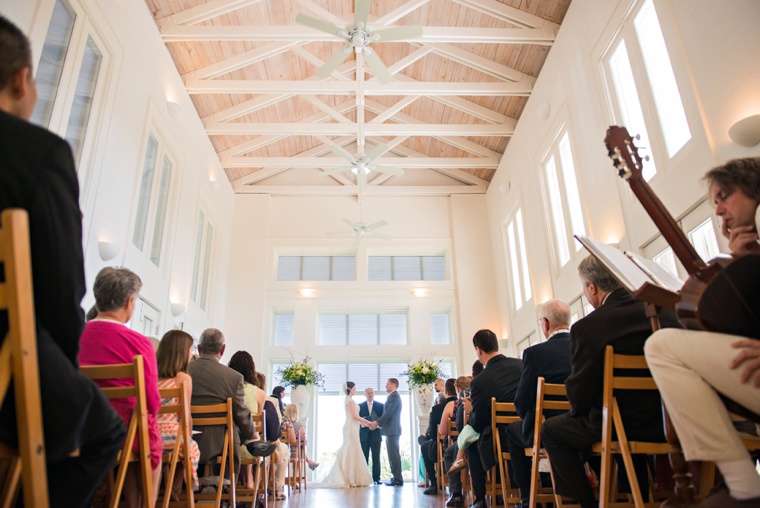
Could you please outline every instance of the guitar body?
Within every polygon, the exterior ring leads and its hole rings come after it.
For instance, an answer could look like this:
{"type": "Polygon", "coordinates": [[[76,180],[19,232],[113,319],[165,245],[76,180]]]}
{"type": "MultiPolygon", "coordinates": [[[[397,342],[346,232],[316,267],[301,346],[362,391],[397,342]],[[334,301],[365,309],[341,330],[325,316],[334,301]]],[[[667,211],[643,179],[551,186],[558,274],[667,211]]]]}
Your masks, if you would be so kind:
{"type": "Polygon", "coordinates": [[[691,275],[680,292],[681,297],[676,306],[676,312],[680,322],[688,329],[704,330],[752,338],[760,340],[760,285],[757,280],[760,273],[760,255],[750,254],[737,258],[719,257],[710,262],[704,269],[691,275]]]}

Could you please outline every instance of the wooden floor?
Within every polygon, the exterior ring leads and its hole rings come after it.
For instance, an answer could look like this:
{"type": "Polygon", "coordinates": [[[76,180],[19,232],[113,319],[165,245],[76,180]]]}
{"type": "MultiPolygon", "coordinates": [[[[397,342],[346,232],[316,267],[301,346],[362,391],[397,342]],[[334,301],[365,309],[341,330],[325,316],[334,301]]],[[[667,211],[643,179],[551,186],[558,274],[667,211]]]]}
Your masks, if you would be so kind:
{"type": "Polygon", "coordinates": [[[416,483],[408,482],[402,487],[392,487],[380,485],[369,487],[345,489],[315,489],[307,488],[303,494],[296,491],[289,495],[285,501],[279,501],[274,504],[270,502],[269,506],[275,506],[275,508],[297,508],[310,507],[314,508],[333,507],[357,507],[390,508],[410,507],[421,508],[444,508],[447,498],[442,495],[436,496],[423,495],[423,488],[416,487],[416,483]]]}

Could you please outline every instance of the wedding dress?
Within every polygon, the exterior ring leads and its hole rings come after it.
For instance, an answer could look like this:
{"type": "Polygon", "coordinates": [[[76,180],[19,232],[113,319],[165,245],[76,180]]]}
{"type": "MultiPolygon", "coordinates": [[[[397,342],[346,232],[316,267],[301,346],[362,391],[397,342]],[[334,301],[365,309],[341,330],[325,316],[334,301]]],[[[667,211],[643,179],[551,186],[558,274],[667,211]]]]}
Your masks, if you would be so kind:
{"type": "Polygon", "coordinates": [[[373,479],[366,462],[361,447],[359,431],[361,423],[353,418],[352,414],[359,415],[358,406],[350,396],[346,396],[344,405],[345,415],[345,421],[343,429],[343,443],[338,451],[334,464],[328,474],[318,483],[312,486],[328,488],[344,488],[373,485],[373,479]]]}

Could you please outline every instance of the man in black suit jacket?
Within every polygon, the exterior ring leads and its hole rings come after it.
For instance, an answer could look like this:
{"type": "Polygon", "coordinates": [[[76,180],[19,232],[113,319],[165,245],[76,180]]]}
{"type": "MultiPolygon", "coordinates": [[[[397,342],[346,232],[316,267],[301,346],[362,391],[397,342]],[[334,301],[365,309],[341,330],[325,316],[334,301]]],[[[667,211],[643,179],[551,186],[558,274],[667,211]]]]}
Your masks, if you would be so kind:
{"type": "MultiPolygon", "coordinates": [[[[472,380],[470,387],[471,395],[469,399],[464,399],[465,408],[470,414],[468,424],[481,435],[476,445],[467,448],[469,466],[475,500],[470,508],[485,508],[486,471],[492,468],[496,463],[493,453],[493,437],[491,433],[491,399],[495,398],[496,402],[514,402],[515,397],[522,371],[522,363],[520,359],[506,357],[499,353],[499,347],[496,335],[491,330],[480,330],[473,336],[473,344],[477,357],[485,367],[484,371],[472,380]]],[[[506,440],[506,429],[504,429],[501,439],[506,440]]]]}
{"type": "MultiPolygon", "coordinates": [[[[380,484],[380,453],[382,442],[382,431],[379,429],[372,429],[365,427],[360,427],[360,439],[363,452],[368,465],[370,449],[372,453],[372,472],[373,480],[376,484],[380,484]]],[[[374,392],[373,388],[366,388],[364,393],[366,401],[359,404],[359,415],[369,421],[375,421],[383,414],[384,406],[383,404],[374,400],[374,392]]]]}
{"type": "MultiPolygon", "coordinates": [[[[571,412],[547,420],[542,429],[542,442],[547,450],[554,475],[555,491],[560,494],[578,500],[583,508],[597,505],[585,473],[583,455],[589,451],[591,445],[601,439],[604,354],[607,345],[613,345],[617,354],[642,355],[645,341],[652,333],[651,324],[645,313],[644,303],[634,298],[597,259],[589,255],[578,267],[584,295],[596,310],[574,324],[571,331],[572,371],[566,382],[568,397],[571,404],[571,412]]],[[[664,441],[660,395],[655,391],[625,391],[616,395],[629,440],[664,441]]],[[[637,472],[642,492],[646,492],[646,466],[643,460],[636,460],[637,472]]],[[[662,327],[678,327],[677,321],[673,313],[663,312],[660,319],[662,327]]]]}
{"type": "Polygon", "coordinates": [[[523,369],[515,400],[516,410],[522,421],[510,424],[508,428],[507,442],[515,482],[519,489],[521,498],[520,508],[527,508],[530,502],[531,458],[525,456],[524,449],[533,445],[538,377],[543,377],[547,383],[563,384],[570,373],[572,357],[570,345],[570,310],[567,304],[560,300],[550,300],[541,305],[539,312],[539,322],[546,341],[526,349],[523,353],[523,369]]]}
{"type": "Polygon", "coordinates": [[[442,415],[446,406],[450,402],[455,402],[457,398],[455,384],[456,379],[450,378],[445,381],[443,391],[446,396],[443,402],[434,405],[429,414],[429,424],[425,435],[421,437],[421,441],[424,439],[420,444],[422,456],[430,483],[424,494],[433,495],[437,495],[437,485],[435,467],[438,457],[437,447],[438,427],[441,421],[442,415]]]}
{"type": "MultiPolygon", "coordinates": [[[[51,506],[89,506],[95,490],[115,459],[125,435],[125,426],[98,388],[78,372],[79,339],[84,325],[84,314],[80,304],[85,291],[81,215],[78,200],[78,182],[70,147],[64,140],[46,130],[28,123],[35,106],[37,95],[32,75],[31,52],[27,38],[16,26],[0,15],[0,210],[13,207],[25,209],[29,215],[31,254],[40,384],[49,492],[51,506]],[[78,449],[77,457],[69,456],[78,449]]],[[[0,440],[14,446],[17,441],[15,407],[11,390],[0,411],[0,440]]],[[[0,311],[0,343],[8,331],[7,313],[0,311]]]]}

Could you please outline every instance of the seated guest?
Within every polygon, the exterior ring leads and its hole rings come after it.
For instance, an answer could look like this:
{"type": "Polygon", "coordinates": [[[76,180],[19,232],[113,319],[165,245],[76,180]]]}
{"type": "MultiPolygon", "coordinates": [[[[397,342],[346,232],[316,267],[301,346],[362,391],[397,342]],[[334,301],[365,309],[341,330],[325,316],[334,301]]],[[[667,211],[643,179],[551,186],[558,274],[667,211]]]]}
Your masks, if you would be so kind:
{"type": "MultiPolygon", "coordinates": [[[[234,459],[235,475],[240,471],[240,440],[248,440],[254,436],[254,427],[250,411],[245,404],[244,376],[219,362],[225,350],[225,337],[219,329],[209,328],[202,332],[198,348],[201,357],[189,363],[189,373],[193,380],[192,393],[192,405],[209,405],[225,403],[228,398],[232,398],[233,420],[238,432],[233,432],[235,447],[234,459]]],[[[198,427],[201,433],[196,435],[201,454],[201,464],[215,464],[217,457],[221,455],[224,442],[225,429],[220,426],[198,427]]]]}
{"type": "MultiPolygon", "coordinates": [[[[459,507],[464,506],[464,499],[462,493],[461,475],[459,469],[449,474],[448,471],[450,470],[458,455],[459,449],[456,439],[444,452],[444,468],[447,472],[449,480],[449,487],[450,497],[445,506],[450,506],[459,507]]],[[[471,376],[458,378],[456,386],[459,390],[458,394],[459,398],[457,402],[453,417],[457,431],[461,432],[465,425],[465,413],[464,400],[470,396],[470,384],[473,378],[474,378],[483,371],[483,365],[479,360],[475,360],[472,367],[471,376]],[[459,380],[464,378],[467,382],[459,380]]]]}
{"type": "MultiPolygon", "coordinates": [[[[590,453],[590,446],[601,440],[602,424],[602,385],[605,349],[608,344],[614,346],[616,354],[642,355],[645,340],[652,334],[650,319],[645,314],[644,303],[636,299],[620,285],[609,270],[590,255],[581,262],[578,269],[584,295],[595,310],[575,323],[571,330],[572,367],[566,385],[571,411],[547,420],[542,428],[541,437],[550,459],[556,493],[579,501],[582,507],[596,507],[597,503],[585,472],[584,456],[590,453]]],[[[664,441],[660,396],[656,391],[626,391],[616,395],[629,440],[664,441]]],[[[641,456],[633,456],[642,493],[647,491],[646,463],[641,456]]],[[[666,327],[678,326],[674,314],[664,311],[661,316],[661,326],[666,327]]]]}
{"type": "MultiPolygon", "coordinates": [[[[732,422],[732,418],[718,396],[718,392],[756,413],[760,412],[760,340],[712,332],[670,329],[656,332],[647,343],[645,349],[647,360],[681,443],[686,459],[715,462],[723,477],[727,487],[706,498],[699,507],[760,507],[760,477],[732,422]]],[[[728,239],[731,253],[741,255],[758,248],[758,205],[760,201],[760,157],[733,160],[709,171],[704,178],[710,186],[709,193],[717,214],[722,220],[722,233],[728,239]]],[[[755,272],[754,285],[760,283],[759,274],[755,272]]]]}
{"type": "Polygon", "coordinates": [[[445,380],[441,378],[437,378],[434,383],[434,390],[436,394],[434,404],[439,404],[443,402],[446,398],[445,394],[444,389],[445,380]]]}
{"type": "MultiPolygon", "coordinates": [[[[257,386],[257,374],[254,361],[251,355],[245,351],[237,351],[232,357],[228,363],[228,367],[243,375],[244,385],[244,402],[246,406],[252,414],[259,414],[263,409],[265,396],[265,392],[257,386]]],[[[252,489],[254,485],[251,464],[241,465],[239,477],[246,489],[252,489]]],[[[239,448],[240,455],[242,459],[253,459],[244,443],[239,448]]],[[[259,436],[254,435],[253,440],[259,436]]]]}
{"type": "MultiPolygon", "coordinates": [[[[479,330],[474,336],[472,341],[478,359],[484,366],[483,372],[473,379],[470,386],[471,394],[469,399],[464,399],[463,405],[470,414],[468,424],[480,435],[477,444],[467,448],[468,462],[475,501],[470,508],[485,508],[486,472],[497,464],[493,452],[493,437],[491,431],[491,401],[494,397],[497,402],[513,403],[522,371],[522,363],[520,359],[506,357],[499,353],[499,347],[496,335],[491,330],[479,330]]],[[[506,428],[501,439],[506,441],[506,428]]]]}
{"type": "MultiPolygon", "coordinates": [[[[448,402],[445,406],[438,428],[438,433],[442,436],[449,437],[449,422],[456,422],[457,412],[463,412],[463,407],[461,401],[463,391],[469,390],[470,378],[466,376],[459,376],[455,382],[455,390],[457,398],[452,402],[448,402]]],[[[452,476],[456,477],[453,484],[449,480],[449,486],[450,492],[457,492],[461,495],[461,476],[457,474],[452,476]]],[[[449,438],[449,445],[443,450],[444,460],[444,467],[447,460],[447,453],[450,447],[454,455],[457,455],[458,448],[454,439],[453,444],[449,438]]],[[[461,423],[464,418],[460,418],[461,423]]],[[[450,465],[446,470],[450,469],[450,465]]]]}
{"type": "MultiPolygon", "coordinates": [[[[86,324],[80,343],[79,361],[82,366],[131,363],[136,355],[143,355],[151,465],[155,500],[158,492],[163,445],[157,422],[157,416],[160,405],[156,357],[153,345],[147,337],[125,326],[132,316],[142,283],[136,274],[125,268],[106,267],[100,271],[95,280],[93,290],[99,312],[96,318],[86,324]]],[[[139,479],[135,465],[130,463],[125,481],[124,493],[128,506],[135,507],[142,505],[139,483],[139,479]]],[[[111,399],[111,404],[127,426],[131,419],[135,404],[135,399],[111,399]]],[[[127,380],[105,380],[97,382],[101,386],[128,386],[131,382],[127,380]]],[[[139,451],[137,438],[132,449],[139,451]]]]}
{"type": "MultiPolygon", "coordinates": [[[[35,107],[37,96],[32,67],[32,53],[29,41],[22,31],[0,14],[0,203],[0,210],[19,208],[26,210],[29,217],[29,235],[42,418],[49,499],[52,507],[89,506],[97,488],[109,470],[121,448],[126,430],[123,423],[99,388],[78,371],[77,356],[84,319],[81,301],[86,291],[82,245],[82,217],[79,205],[79,188],[75,164],[69,144],[57,135],[28,122],[35,107]]],[[[19,445],[14,390],[11,389],[0,404],[0,441],[15,448],[19,445]]],[[[0,343],[4,342],[8,329],[8,314],[0,310],[0,343]]]]}
{"type": "MultiPolygon", "coordinates": [[[[515,482],[519,490],[521,501],[519,508],[528,508],[530,502],[531,458],[525,456],[525,448],[533,446],[537,389],[538,378],[543,377],[546,383],[563,384],[571,371],[572,357],[570,345],[570,309],[566,303],[560,300],[549,300],[539,307],[539,322],[546,341],[530,347],[523,352],[523,369],[515,400],[516,411],[523,421],[510,424],[508,428],[507,442],[515,482]]],[[[547,412],[545,417],[558,416],[547,412]]]]}
{"type": "MultiPolygon", "coordinates": [[[[187,372],[192,353],[193,339],[188,333],[180,330],[171,330],[165,334],[160,341],[156,355],[159,381],[159,389],[170,388],[175,388],[182,384],[188,404],[192,396],[192,379],[187,372]]],[[[179,415],[175,413],[158,414],[158,424],[164,447],[171,448],[176,444],[179,428],[179,415]]],[[[197,470],[200,454],[197,443],[191,439],[190,444],[190,457],[193,467],[193,476],[194,484],[187,487],[190,491],[198,488],[197,470]]],[[[178,498],[184,478],[184,464],[179,460],[173,482],[173,497],[178,498]]],[[[179,402],[175,397],[161,400],[161,405],[173,405],[179,402]]],[[[179,457],[184,459],[184,447],[180,447],[179,457]]],[[[191,431],[193,422],[188,422],[191,431]]]]}
{"type": "Polygon", "coordinates": [[[271,396],[277,401],[277,405],[280,412],[282,414],[284,410],[285,406],[283,400],[285,393],[285,388],[281,386],[276,386],[273,390],[271,396]]]}
{"type": "MultiPolygon", "coordinates": [[[[266,440],[271,443],[275,443],[279,448],[272,456],[271,460],[274,465],[275,471],[275,500],[284,500],[286,497],[283,491],[284,481],[287,470],[287,466],[289,454],[288,446],[280,442],[282,416],[277,405],[277,399],[268,395],[265,399],[264,407],[266,418],[266,440]]],[[[266,376],[258,371],[257,376],[260,389],[266,392],[266,376]]]]}
{"type": "Polygon", "coordinates": [[[443,413],[448,403],[454,403],[457,399],[455,385],[455,379],[451,378],[445,381],[444,388],[444,392],[447,397],[444,402],[434,405],[429,414],[429,424],[425,435],[420,437],[421,456],[422,456],[430,483],[424,494],[433,495],[437,495],[437,485],[435,468],[438,457],[437,445],[438,433],[438,427],[441,422],[443,413]]]}
{"type": "MultiPolygon", "coordinates": [[[[293,429],[295,435],[299,435],[300,433],[303,447],[302,453],[304,454],[304,459],[311,470],[315,470],[320,464],[311,460],[306,454],[306,429],[301,422],[298,421],[299,416],[298,411],[298,407],[295,403],[290,405],[286,406],[283,416],[283,421],[289,422],[293,429]]],[[[290,454],[291,458],[295,458],[297,450],[291,444],[291,449],[290,454]]]]}

